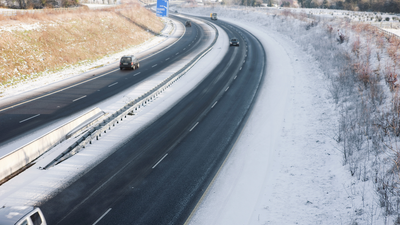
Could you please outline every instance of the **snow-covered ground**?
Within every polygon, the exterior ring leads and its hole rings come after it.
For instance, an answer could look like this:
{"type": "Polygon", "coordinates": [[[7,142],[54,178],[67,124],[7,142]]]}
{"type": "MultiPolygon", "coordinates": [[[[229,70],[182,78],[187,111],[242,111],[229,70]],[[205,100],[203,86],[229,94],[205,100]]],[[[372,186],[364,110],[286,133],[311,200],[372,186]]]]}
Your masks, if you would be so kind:
{"type": "MultiPolygon", "coordinates": [[[[0,207],[4,206],[27,205],[35,205],[44,200],[54,193],[60,188],[64,187],[76,179],[83,173],[88,170],[110,154],[123,142],[141,129],[150,122],[156,119],[183,97],[199,83],[221,61],[229,46],[227,34],[221,29],[219,29],[219,38],[214,47],[205,57],[198,61],[196,65],[155,100],[141,109],[133,116],[126,119],[105,135],[102,135],[99,141],[94,141],[92,145],[88,145],[85,149],[67,160],[47,170],[38,169],[45,166],[75,141],[76,137],[62,143],[58,145],[42,156],[37,160],[35,165],[4,184],[0,186],[0,207]]],[[[200,49],[191,53],[176,63],[172,64],[155,75],[134,86],[128,90],[98,104],[96,106],[102,109],[106,112],[113,113],[131,100],[143,94],[188,63],[194,56],[200,53],[204,49],[200,49]]],[[[214,32],[212,28],[199,21],[210,33],[214,32]]],[[[204,46],[208,47],[214,39],[213,38],[212,36],[204,46]]],[[[15,145],[21,142],[23,141],[18,141],[15,145]]]]}
{"type": "MultiPolygon", "coordinates": [[[[183,8],[177,7],[178,12],[204,16],[208,16],[210,12],[218,12],[219,19],[241,26],[251,32],[262,42],[267,54],[267,69],[259,97],[246,125],[228,158],[191,216],[189,224],[330,224],[394,224],[393,218],[385,217],[371,181],[361,181],[349,173],[349,165],[343,163],[343,154],[336,141],[339,117],[339,111],[330,91],[329,73],[338,73],[330,69],[340,68],[334,52],[336,47],[324,52],[319,42],[332,43],[337,46],[334,35],[330,36],[326,30],[326,23],[316,28],[308,27],[306,22],[279,16],[267,16],[244,10],[240,12],[226,8],[183,8]]],[[[337,22],[342,30],[348,29],[337,22]]],[[[348,45],[343,45],[343,49],[351,45],[353,38],[348,45]]],[[[346,30],[346,34],[352,38],[350,31],[346,30]]]]}
{"type": "MultiPolygon", "coordinates": [[[[354,179],[343,165],[342,152],[337,149],[333,138],[339,115],[334,102],[328,90],[326,76],[320,68],[324,67],[318,60],[312,46],[303,46],[292,40],[280,25],[270,18],[261,21],[259,15],[248,14],[246,19],[231,16],[227,13],[218,17],[243,27],[252,33],[263,43],[267,56],[267,71],[254,108],[245,126],[227,159],[200,202],[190,219],[190,224],[328,224],[384,224],[379,209],[375,208],[376,200],[372,189],[365,181],[364,186],[353,183],[354,179]],[[265,27],[259,24],[265,22],[265,27]]],[[[24,175],[16,178],[0,187],[0,206],[14,204],[33,204],[44,199],[47,193],[68,184],[82,170],[93,166],[90,158],[101,153],[97,160],[110,154],[132,124],[141,124],[157,117],[160,108],[166,109],[184,93],[181,87],[186,87],[185,91],[191,90],[187,84],[195,85],[201,78],[193,82],[191,76],[205,75],[203,68],[209,62],[217,62],[223,50],[216,47],[181,80],[137,115],[128,119],[101,139],[70,159],[47,171],[37,171],[37,164],[24,175]],[[76,174],[71,174],[71,170],[76,170],[76,174]],[[39,172],[47,176],[38,176],[39,172]],[[29,189],[23,185],[32,185],[29,189]]],[[[186,9],[178,8],[178,12],[186,12],[205,16],[209,15],[209,9],[186,9]]],[[[223,46],[224,33],[220,31],[223,46]]]]}
{"type": "MultiPolygon", "coordinates": [[[[0,106],[4,103],[8,103],[11,101],[25,96],[28,97],[33,93],[39,93],[43,91],[47,92],[48,87],[56,86],[64,82],[76,82],[83,77],[90,77],[95,74],[99,74],[117,67],[121,56],[126,55],[135,54],[139,59],[144,58],[166,47],[171,45],[185,32],[183,24],[166,20],[166,26],[161,35],[155,37],[141,44],[112,55],[108,55],[100,59],[93,62],[83,62],[78,65],[70,66],[55,73],[45,73],[40,76],[7,87],[3,86],[0,87],[0,106]]],[[[50,131],[70,121],[91,109],[87,108],[68,117],[53,122],[44,129],[37,130],[26,135],[16,140],[0,145],[0,157],[1,157],[18,148],[40,137],[50,131]]],[[[130,90],[127,90],[97,105],[101,109],[109,113],[115,112],[116,108],[121,107],[133,96],[129,96],[130,90]],[[122,103],[114,104],[122,98],[122,103]]],[[[149,88],[145,90],[141,90],[143,93],[154,86],[155,85],[147,80],[140,85],[149,88]],[[154,85],[150,88],[146,85],[154,85]]],[[[177,65],[175,69],[178,70],[181,65],[177,65]]],[[[153,77],[153,82],[157,81],[155,77],[153,77]]],[[[157,78],[162,80],[162,77],[157,78]]]]}
{"type": "Polygon", "coordinates": [[[307,54],[297,45],[279,33],[268,31],[260,31],[259,27],[235,21],[235,25],[240,25],[255,35],[262,42],[267,54],[267,70],[259,97],[246,125],[226,162],[193,217],[190,224],[332,224],[349,224],[349,217],[354,209],[346,191],[350,176],[345,168],[341,166],[342,154],[335,149],[332,137],[337,117],[333,104],[329,99],[322,73],[313,57],[307,54]]]}
{"type": "MultiPolygon", "coordinates": [[[[82,62],[77,65],[69,66],[57,72],[52,72],[44,73],[40,76],[32,79],[28,79],[24,82],[15,83],[10,86],[0,86],[0,101],[8,97],[13,96],[56,82],[70,78],[106,65],[117,62],[123,55],[134,54],[140,54],[158,45],[166,40],[174,29],[173,24],[169,19],[163,19],[166,26],[160,35],[154,37],[141,44],[114,54],[105,56],[101,59],[94,61],[86,61],[82,62]]],[[[41,24],[36,23],[28,25],[26,24],[21,24],[3,27],[0,27],[0,32],[12,30],[26,30],[37,29],[41,24]]]]}

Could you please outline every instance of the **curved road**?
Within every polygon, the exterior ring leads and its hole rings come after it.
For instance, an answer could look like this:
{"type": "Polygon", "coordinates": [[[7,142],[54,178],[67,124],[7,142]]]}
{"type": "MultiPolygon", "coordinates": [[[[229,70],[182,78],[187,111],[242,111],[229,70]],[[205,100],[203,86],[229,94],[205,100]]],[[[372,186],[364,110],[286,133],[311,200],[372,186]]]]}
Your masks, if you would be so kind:
{"type": "Polygon", "coordinates": [[[240,47],[230,47],[222,61],[204,81],[193,91],[152,124],[126,142],[114,153],[65,189],[40,206],[49,224],[183,224],[187,219],[222,164],[240,132],[252,107],[260,83],[264,75],[266,57],[262,46],[256,38],[242,29],[220,21],[216,21],[227,33],[229,37],[237,37],[240,41],[240,47]]]}
{"type": "MultiPolygon", "coordinates": [[[[138,83],[191,53],[191,52],[208,47],[203,44],[205,40],[210,39],[210,33],[206,32],[197,24],[193,24],[191,28],[186,30],[184,35],[178,42],[171,46],[166,50],[147,58],[140,60],[140,68],[136,70],[119,70],[119,66],[110,70],[94,76],[83,76],[85,80],[79,80],[80,84],[64,82],[62,85],[56,84],[48,89],[26,99],[19,99],[15,101],[6,100],[0,103],[0,126],[4,132],[0,132],[0,145],[10,142],[27,133],[44,127],[51,122],[63,118],[87,108],[108,98],[138,83]]],[[[178,21],[185,22],[183,18],[174,17],[178,21]]]]}

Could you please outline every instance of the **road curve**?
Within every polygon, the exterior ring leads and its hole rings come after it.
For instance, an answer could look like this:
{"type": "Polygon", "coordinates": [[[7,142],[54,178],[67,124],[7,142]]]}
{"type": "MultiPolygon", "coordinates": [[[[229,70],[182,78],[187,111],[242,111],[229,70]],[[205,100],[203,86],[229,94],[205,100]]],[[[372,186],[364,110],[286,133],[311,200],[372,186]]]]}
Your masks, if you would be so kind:
{"type": "MultiPolygon", "coordinates": [[[[8,132],[0,132],[0,146],[10,142],[28,133],[42,128],[53,122],[90,107],[116,94],[125,90],[151,76],[159,72],[166,67],[178,61],[193,52],[206,47],[203,43],[205,39],[210,39],[210,34],[206,32],[198,25],[194,23],[191,29],[187,29],[183,37],[175,44],[169,47],[167,51],[162,51],[150,57],[140,60],[140,68],[134,71],[128,70],[119,71],[119,65],[110,68],[102,73],[88,76],[82,76],[86,78],[75,83],[66,82],[53,85],[51,89],[47,89],[26,98],[13,101],[8,100],[0,102],[0,127],[8,132]]],[[[178,17],[173,18],[183,23],[185,20],[178,17]]]]}
{"type": "Polygon", "coordinates": [[[183,224],[187,219],[231,149],[244,124],[256,97],[257,91],[264,74],[266,57],[262,46],[256,38],[241,28],[220,21],[216,21],[227,33],[229,37],[237,37],[240,41],[240,47],[231,47],[221,62],[206,79],[184,98],[156,121],[125,143],[115,152],[68,187],[40,205],[49,224],[183,224]]]}

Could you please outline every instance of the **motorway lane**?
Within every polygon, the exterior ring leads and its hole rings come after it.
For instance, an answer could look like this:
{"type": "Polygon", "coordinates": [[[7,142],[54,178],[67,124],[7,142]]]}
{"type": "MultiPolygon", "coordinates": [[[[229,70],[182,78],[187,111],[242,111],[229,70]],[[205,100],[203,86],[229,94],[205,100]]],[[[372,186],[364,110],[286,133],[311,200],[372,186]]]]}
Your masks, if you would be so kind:
{"type": "Polygon", "coordinates": [[[253,36],[242,30],[243,39],[240,33],[225,23],[217,21],[226,31],[230,38],[234,36],[240,39],[241,46],[237,47],[231,47],[219,66],[192,92],[154,123],[125,143],[113,154],[65,189],[40,206],[50,224],[94,224],[97,220],[99,224],[180,224],[184,223],[225,158],[242,127],[254,99],[264,71],[265,56],[262,46],[253,36]]]}
{"type": "MultiPolygon", "coordinates": [[[[81,110],[88,108],[136,84],[158,72],[194,51],[208,47],[204,45],[205,40],[210,39],[212,35],[208,32],[203,30],[200,25],[193,23],[192,27],[187,29],[184,35],[178,42],[171,46],[166,50],[147,58],[140,60],[140,68],[136,70],[126,70],[120,71],[118,67],[105,72],[82,80],[80,85],[68,84],[61,86],[58,84],[51,90],[47,90],[35,96],[15,102],[6,103],[3,101],[0,107],[0,127],[8,132],[0,132],[0,145],[5,144],[22,136],[26,133],[39,129],[56,120],[61,119],[81,110]],[[30,101],[23,104],[20,102],[30,101]],[[85,81],[92,80],[89,82],[85,81]],[[17,105],[13,107],[10,106],[17,105]]],[[[186,20],[175,16],[174,19],[183,22],[186,20]]]]}

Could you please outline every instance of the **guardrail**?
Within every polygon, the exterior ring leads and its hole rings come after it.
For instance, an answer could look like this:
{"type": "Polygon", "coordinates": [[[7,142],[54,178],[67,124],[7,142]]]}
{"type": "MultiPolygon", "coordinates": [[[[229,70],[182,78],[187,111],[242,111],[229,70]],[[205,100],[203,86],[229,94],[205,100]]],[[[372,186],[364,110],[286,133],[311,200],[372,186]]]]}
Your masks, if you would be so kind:
{"type": "Polygon", "coordinates": [[[125,118],[129,115],[134,115],[135,112],[143,106],[154,100],[157,96],[163,92],[173,84],[189,70],[205,55],[210,51],[211,51],[217,40],[219,35],[218,31],[214,25],[207,21],[202,20],[214,29],[216,33],[216,35],[213,41],[210,46],[201,52],[182,68],[167,78],[159,84],[141,96],[127,104],[123,107],[105,119],[95,127],[90,130],[79,139],[51,162],[41,169],[47,169],[65,160],[79,152],[81,149],[85,148],[87,144],[91,144],[94,139],[98,140],[101,135],[109,130],[125,118]]]}
{"type": "Polygon", "coordinates": [[[37,139],[23,146],[4,156],[0,157],[0,183],[4,179],[11,176],[20,170],[28,166],[41,155],[49,150],[59,143],[68,138],[67,136],[75,129],[81,125],[84,124],[90,123],[93,118],[100,116],[105,113],[98,108],[94,108],[88,112],[69,122],[51,131],[37,139]]]}

